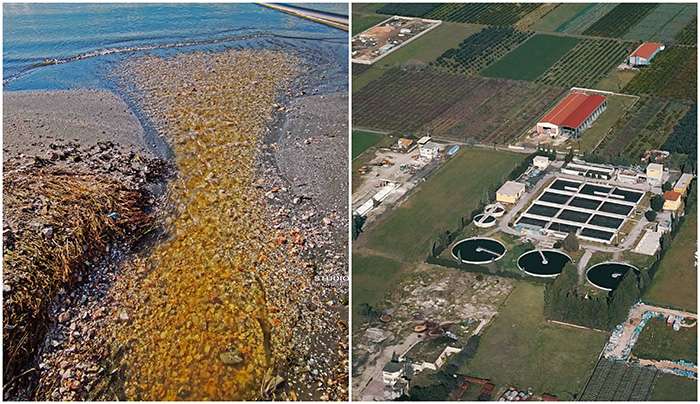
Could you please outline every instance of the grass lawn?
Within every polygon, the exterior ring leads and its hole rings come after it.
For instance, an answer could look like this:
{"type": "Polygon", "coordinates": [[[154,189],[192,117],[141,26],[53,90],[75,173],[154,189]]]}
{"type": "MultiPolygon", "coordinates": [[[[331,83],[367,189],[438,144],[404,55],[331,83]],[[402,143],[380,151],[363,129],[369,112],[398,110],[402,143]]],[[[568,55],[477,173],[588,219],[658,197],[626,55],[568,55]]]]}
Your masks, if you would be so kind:
{"type": "Polygon", "coordinates": [[[660,373],[659,374],[653,386],[650,401],[697,401],[697,380],[694,380],[687,378],[668,374],[660,373]]]}
{"type": "Polygon", "coordinates": [[[578,393],[594,368],[600,352],[607,338],[605,333],[549,324],[543,317],[544,287],[526,282],[519,282],[500,310],[498,316],[483,334],[475,357],[459,371],[474,376],[488,378],[499,387],[514,385],[522,389],[533,388],[536,393],[551,393],[563,400],[572,400],[572,393],[578,393]]]}
{"type": "Polygon", "coordinates": [[[678,331],[674,331],[672,327],[666,325],[665,319],[657,318],[650,320],[642,331],[637,342],[634,347],[632,352],[636,357],[644,359],[677,361],[682,359],[697,364],[697,326],[690,328],[682,328],[678,331]]]}
{"type": "Polygon", "coordinates": [[[545,31],[552,32],[557,31],[558,28],[568,21],[576,16],[582,11],[593,6],[592,4],[578,3],[566,3],[564,4],[560,4],[554,9],[529,28],[534,31],[545,31]]]}
{"type": "Polygon", "coordinates": [[[366,150],[381,140],[383,135],[372,132],[354,130],[352,133],[352,159],[354,159],[366,150]]]}
{"type": "Polygon", "coordinates": [[[697,237],[696,231],[697,227],[697,211],[693,207],[672,242],[669,250],[665,253],[658,270],[650,286],[642,299],[648,303],[663,306],[669,306],[691,311],[697,313],[697,271],[694,266],[697,237]]]}
{"type": "Polygon", "coordinates": [[[579,140],[575,140],[573,144],[574,148],[586,152],[593,151],[600,143],[608,133],[613,126],[624,113],[637,99],[633,97],[623,96],[607,96],[608,105],[605,111],[597,119],[592,126],[584,131],[579,140]]]}
{"type": "Polygon", "coordinates": [[[364,239],[372,248],[406,262],[421,260],[427,255],[431,244],[439,232],[455,228],[460,217],[465,215],[475,208],[488,190],[497,188],[513,168],[524,159],[524,155],[487,149],[463,148],[457,155],[447,162],[420,187],[408,200],[388,214],[381,223],[377,223],[369,232],[360,236],[360,240],[364,239]]]}
{"type": "Polygon", "coordinates": [[[595,89],[616,92],[621,92],[624,87],[634,78],[637,72],[632,70],[619,70],[615,67],[610,73],[594,86],[595,89]]]}
{"type": "Polygon", "coordinates": [[[359,310],[360,306],[364,303],[374,306],[381,304],[387,290],[397,284],[400,278],[401,272],[401,265],[399,262],[383,257],[353,253],[352,261],[352,310],[353,318],[358,319],[352,323],[360,325],[362,322],[359,310]]]}
{"type": "Polygon", "coordinates": [[[372,14],[368,14],[352,13],[352,36],[356,35],[362,32],[384,20],[388,19],[391,16],[372,14]]]}
{"type": "Polygon", "coordinates": [[[578,38],[567,37],[542,34],[538,34],[533,36],[518,47],[493,64],[482,71],[482,76],[504,78],[519,80],[534,80],[545,72],[558,60],[579,42],[578,38]]]}

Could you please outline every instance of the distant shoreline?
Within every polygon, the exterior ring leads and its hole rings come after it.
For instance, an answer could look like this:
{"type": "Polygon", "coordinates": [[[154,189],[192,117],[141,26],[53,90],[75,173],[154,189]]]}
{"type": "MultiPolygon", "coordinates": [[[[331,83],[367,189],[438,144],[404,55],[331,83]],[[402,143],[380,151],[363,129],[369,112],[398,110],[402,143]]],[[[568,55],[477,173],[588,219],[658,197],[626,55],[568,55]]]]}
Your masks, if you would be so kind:
{"type": "Polygon", "coordinates": [[[281,4],[260,3],[260,5],[272,9],[303,18],[329,26],[345,31],[349,31],[349,18],[336,13],[314,10],[308,8],[281,4]]]}

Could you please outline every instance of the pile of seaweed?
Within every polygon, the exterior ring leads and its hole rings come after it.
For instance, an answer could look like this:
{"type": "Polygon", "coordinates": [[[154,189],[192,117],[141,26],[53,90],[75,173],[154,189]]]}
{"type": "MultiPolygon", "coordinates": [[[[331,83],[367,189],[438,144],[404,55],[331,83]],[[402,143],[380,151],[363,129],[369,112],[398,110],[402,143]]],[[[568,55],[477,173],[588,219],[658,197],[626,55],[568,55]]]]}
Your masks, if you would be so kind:
{"type": "Polygon", "coordinates": [[[133,154],[123,154],[114,150],[111,144],[101,144],[84,151],[76,144],[53,145],[48,158],[14,158],[6,161],[4,170],[3,255],[3,348],[4,352],[3,377],[7,398],[8,390],[21,389],[23,376],[29,377],[36,353],[48,327],[47,307],[61,289],[69,289],[96,265],[114,243],[133,244],[154,227],[152,208],[156,198],[147,190],[147,185],[158,178],[163,179],[168,169],[162,161],[155,159],[145,159],[133,154]]]}

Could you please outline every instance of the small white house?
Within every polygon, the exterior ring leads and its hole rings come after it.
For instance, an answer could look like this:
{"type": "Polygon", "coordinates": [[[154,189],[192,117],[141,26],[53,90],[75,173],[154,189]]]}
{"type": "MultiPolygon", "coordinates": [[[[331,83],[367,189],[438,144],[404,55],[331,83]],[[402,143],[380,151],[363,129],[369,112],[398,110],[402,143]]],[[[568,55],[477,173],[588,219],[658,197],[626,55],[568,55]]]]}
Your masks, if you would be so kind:
{"type": "Polygon", "coordinates": [[[650,163],[646,169],[646,174],[648,183],[654,185],[654,184],[659,185],[662,183],[663,177],[663,165],[658,163],[650,163]]]}
{"type": "Polygon", "coordinates": [[[434,142],[430,141],[422,145],[420,145],[419,150],[420,156],[425,158],[431,160],[439,156],[441,150],[441,146],[434,142]]]}

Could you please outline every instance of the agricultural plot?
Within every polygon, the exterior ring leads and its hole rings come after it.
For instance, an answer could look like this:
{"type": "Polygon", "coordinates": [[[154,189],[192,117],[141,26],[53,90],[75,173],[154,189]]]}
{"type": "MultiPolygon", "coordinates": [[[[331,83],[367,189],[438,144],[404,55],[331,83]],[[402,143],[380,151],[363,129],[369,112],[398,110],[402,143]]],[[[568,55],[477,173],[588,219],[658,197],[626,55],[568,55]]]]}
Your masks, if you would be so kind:
{"type": "Polygon", "coordinates": [[[576,14],[567,21],[563,22],[560,26],[555,29],[555,32],[559,32],[571,34],[581,34],[597,21],[617,6],[615,3],[596,3],[579,10],[576,14]]]}
{"type": "Polygon", "coordinates": [[[589,374],[595,367],[598,355],[607,339],[605,333],[551,324],[544,319],[543,311],[544,299],[543,286],[525,282],[518,282],[515,288],[501,308],[497,317],[483,333],[476,355],[467,363],[460,368],[461,373],[490,379],[498,386],[516,385],[525,388],[532,387],[537,394],[546,392],[557,396],[562,400],[573,400],[575,394],[581,390],[589,374]]]}
{"type": "Polygon", "coordinates": [[[369,148],[373,146],[382,139],[382,135],[377,133],[362,131],[352,131],[352,159],[354,159],[362,153],[369,148]]]}
{"type": "Polygon", "coordinates": [[[630,94],[647,94],[695,100],[697,93],[697,49],[677,46],[668,48],[657,55],[650,66],[644,69],[625,87],[624,92],[630,94]]]}
{"type": "Polygon", "coordinates": [[[673,375],[660,373],[656,379],[652,389],[650,401],[680,401],[697,402],[697,380],[687,378],[673,375]]]}
{"type": "Polygon", "coordinates": [[[428,13],[424,15],[427,18],[464,23],[476,23],[490,25],[513,25],[526,15],[536,9],[540,5],[535,3],[469,3],[465,4],[451,3],[447,3],[433,9],[428,13]]]}
{"type": "Polygon", "coordinates": [[[635,104],[636,99],[633,97],[617,95],[607,96],[608,105],[606,109],[593,124],[592,127],[588,128],[582,135],[580,139],[575,140],[575,148],[585,152],[590,152],[597,149],[601,143],[609,136],[611,130],[627,112],[626,111],[635,104]]]}
{"type": "Polygon", "coordinates": [[[685,28],[678,33],[674,39],[677,44],[682,45],[696,45],[697,39],[697,17],[696,17],[687,24],[685,28]]]}
{"type": "Polygon", "coordinates": [[[608,157],[625,156],[636,161],[646,150],[659,148],[666,140],[677,122],[687,111],[690,107],[685,103],[667,98],[653,97],[642,97],[627,115],[628,119],[621,121],[621,126],[614,127],[596,151],[600,154],[608,157]]]}
{"type": "Polygon", "coordinates": [[[536,80],[540,83],[563,87],[570,87],[574,86],[590,88],[603,79],[613,69],[622,62],[631,50],[631,44],[625,43],[611,39],[583,39],[562,57],[545,73],[536,80]]]}
{"type": "Polygon", "coordinates": [[[697,16],[697,8],[696,4],[686,3],[667,3],[665,4],[660,4],[649,13],[640,21],[629,29],[622,38],[630,40],[659,41],[666,43],[672,40],[692,20],[697,16]]]}
{"type": "Polygon", "coordinates": [[[521,32],[510,27],[487,27],[463,40],[457,47],[446,51],[434,61],[433,65],[452,73],[475,74],[487,66],[499,59],[504,55],[527,39],[532,33],[521,32]]]}
{"type": "Polygon", "coordinates": [[[352,13],[352,34],[353,36],[358,34],[377,24],[382,21],[386,20],[389,17],[385,15],[367,14],[352,13]]]}
{"type": "Polygon", "coordinates": [[[640,21],[648,14],[658,6],[658,4],[643,3],[639,4],[631,3],[624,3],[618,5],[583,32],[584,35],[597,36],[601,36],[619,38],[623,36],[629,29],[640,21]]]}
{"type": "Polygon", "coordinates": [[[528,28],[534,31],[540,31],[556,32],[558,28],[584,11],[594,6],[593,4],[579,3],[564,3],[555,5],[555,8],[551,10],[528,28]]]}
{"type": "Polygon", "coordinates": [[[440,7],[442,3],[386,3],[375,11],[379,14],[392,15],[398,15],[412,17],[422,17],[434,9],[440,7]]]}
{"type": "Polygon", "coordinates": [[[506,78],[518,80],[535,80],[570,50],[576,46],[579,41],[578,38],[549,35],[543,34],[537,34],[530,38],[517,48],[509,53],[499,60],[482,71],[482,75],[489,77],[493,77],[506,78]]]}
{"type": "Polygon", "coordinates": [[[461,99],[425,126],[425,130],[436,136],[462,142],[471,142],[504,144],[520,136],[533,126],[538,116],[556,99],[566,90],[561,88],[546,86],[538,86],[528,82],[478,78],[474,83],[467,97],[461,99]]]}
{"type": "MultiPolygon", "coordinates": [[[[358,320],[362,318],[360,308],[363,304],[367,304],[371,306],[376,306],[380,305],[388,289],[393,285],[397,284],[402,275],[402,267],[401,263],[384,257],[358,254],[354,252],[353,257],[352,274],[353,278],[352,299],[352,313],[354,318],[358,320]]],[[[353,321],[353,325],[360,325],[363,321],[353,321]]]]}
{"type": "Polygon", "coordinates": [[[615,361],[601,358],[598,362],[580,397],[580,401],[644,401],[648,400],[655,382],[659,374],[656,369],[647,367],[642,367],[637,364],[620,361],[615,361]]]}

